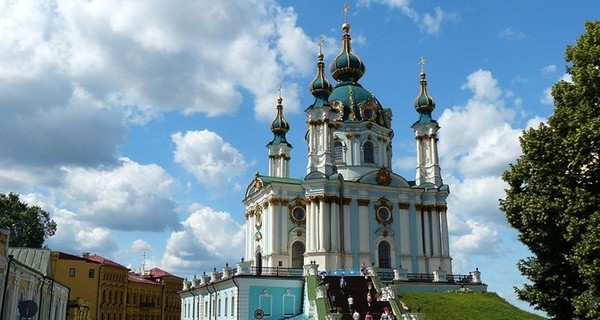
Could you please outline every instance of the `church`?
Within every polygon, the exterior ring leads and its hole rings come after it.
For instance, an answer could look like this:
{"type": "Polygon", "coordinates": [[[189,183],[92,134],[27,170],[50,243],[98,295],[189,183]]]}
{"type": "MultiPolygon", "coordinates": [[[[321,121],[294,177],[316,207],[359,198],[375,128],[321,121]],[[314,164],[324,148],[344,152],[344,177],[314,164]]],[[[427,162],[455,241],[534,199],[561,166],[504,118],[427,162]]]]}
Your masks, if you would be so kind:
{"type": "Polygon", "coordinates": [[[318,52],[315,77],[308,86],[315,101],[306,108],[306,173],[304,177],[290,177],[292,143],[285,138],[291,126],[285,118],[283,99],[280,91],[274,119],[270,124],[272,139],[267,144],[269,167],[268,174],[256,174],[246,190],[244,199],[246,224],[245,256],[234,269],[228,266],[185,282],[182,293],[182,319],[288,319],[342,319],[330,314],[331,310],[339,310],[331,300],[334,285],[322,285],[329,279],[370,277],[368,281],[376,285],[375,293],[389,292],[388,299],[394,300],[393,289],[383,290],[379,277],[411,284],[417,290],[445,290],[466,284],[476,290],[486,290],[487,286],[481,283],[478,272],[462,279],[454,277],[449,249],[447,210],[448,185],[443,184],[437,146],[439,126],[433,115],[435,103],[427,90],[426,75],[422,67],[419,82],[415,83],[414,120],[412,127],[416,139],[415,178],[411,181],[395,173],[392,167],[393,109],[384,107],[372,92],[359,83],[366,71],[365,62],[352,50],[350,24],[346,21],[342,26],[341,51],[330,63],[327,70],[322,51],[318,52]],[[323,299],[326,307],[319,308],[319,299],[323,299]]]}

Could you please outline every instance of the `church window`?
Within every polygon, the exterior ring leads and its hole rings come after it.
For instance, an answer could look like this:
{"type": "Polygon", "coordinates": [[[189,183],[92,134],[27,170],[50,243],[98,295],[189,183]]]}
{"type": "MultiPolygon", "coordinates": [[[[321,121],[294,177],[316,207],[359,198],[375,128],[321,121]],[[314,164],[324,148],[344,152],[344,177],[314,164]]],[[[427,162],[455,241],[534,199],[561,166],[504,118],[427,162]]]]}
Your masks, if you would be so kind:
{"type": "Polygon", "coordinates": [[[378,255],[379,267],[382,268],[391,268],[391,260],[390,247],[388,243],[389,242],[383,241],[379,243],[378,248],[378,255]]]}
{"type": "Polygon", "coordinates": [[[291,316],[295,315],[295,295],[294,295],[289,291],[291,290],[286,290],[285,294],[283,296],[283,315],[286,316],[291,316]]]}
{"type": "Polygon", "coordinates": [[[269,317],[271,316],[272,310],[272,298],[271,293],[266,290],[259,296],[259,308],[263,310],[264,312],[264,316],[269,317]]]}
{"type": "Polygon", "coordinates": [[[305,220],[305,212],[304,208],[300,207],[295,207],[292,212],[292,215],[293,219],[300,222],[305,220]]]}
{"type": "Polygon", "coordinates": [[[335,163],[339,163],[343,162],[343,145],[341,141],[338,140],[334,142],[333,153],[333,158],[335,163]]]}
{"type": "Polygon", "coordinates": [[[390,210],[386,207],[381,207],[377,209],[377,217],[378,217],[380,221],[385,222],[389,221],[391,217],[391,215],[390,210]]]}
{"type": "Polygon", "coordinates": [[[374,163],[374,147],[373,142],[369,141],[366,141],[363,146],[363,161],[366,163],[374,163]]]}
{"type": "Polygon", "coordinates": [[[304,263],[303,258],[305,251],[305,246],[302,242],[298,241],[297,241],[293,243],[292,248],[292,268],[302,268],[304,263]]]}

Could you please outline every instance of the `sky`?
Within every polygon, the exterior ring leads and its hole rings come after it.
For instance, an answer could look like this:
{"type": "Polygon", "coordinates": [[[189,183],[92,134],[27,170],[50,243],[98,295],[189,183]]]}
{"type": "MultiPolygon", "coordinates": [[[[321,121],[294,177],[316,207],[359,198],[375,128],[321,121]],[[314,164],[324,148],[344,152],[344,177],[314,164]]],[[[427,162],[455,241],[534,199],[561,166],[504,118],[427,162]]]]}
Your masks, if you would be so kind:
{"type": "MultiPolygon", "coordinates": [[[[285,116],[292,126],[287,139],[292,144],[291,177],[301,178],[306,174],[305,109],[314,101],[307,88],[315,74],[319,39],[323,39],[323,50],[327,66],[340,50],[344,1],[277,1],[261,0],[199,1],[161,0],[119,1],[0,0],[0,193],[17,192],[26,203],[43,207],[58,224],[57,233],[45,242],[50,249],[78,255],[84,252],[96,253],[137,270],[158,267],[185,278],[237,263],[243,255],[244,193],[256,173],[268,173],[267,143],[273,138],[268,126],[274,117],[280,83],[285,116]]],[[[363,0],[349,3],[348,19],[354,52],[363,59],[367,70],[360,83],[374,94],[385,108],[393,109],[393,171],[414,181],[416,148],[411,124],[418,119],[412,104],[419,91],[420,57],[424,57],[429,91],[437,106],[432,116],[440,122],[439,149],[443,181],[450,186],[448,213],[453,273],[465,274],[478,267],[489,288],[515,305],[530,310],[526,303],[518,302],[512,288],[526,282],[516,268],[517,261],[530,255],[497,207],[507,185],[499,177],[520,154],[519,137],[523,130],[544,121],[554,110],[549,88],[560,79],[570,80],[565,71],[564,50],[584,32],[584,21],[598,18],[600,1],[573,1],[464,1],[363,0]]]]}

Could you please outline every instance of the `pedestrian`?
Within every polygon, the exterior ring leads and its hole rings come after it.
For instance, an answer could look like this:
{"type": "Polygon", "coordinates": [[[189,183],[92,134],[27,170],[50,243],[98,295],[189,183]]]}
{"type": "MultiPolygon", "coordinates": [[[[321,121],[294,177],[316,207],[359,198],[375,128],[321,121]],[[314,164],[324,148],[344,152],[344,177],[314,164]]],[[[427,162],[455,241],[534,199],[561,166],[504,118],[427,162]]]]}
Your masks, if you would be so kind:
{"type": "Polygon", "coordinates": [[[353,315],[352,316],[353,319],[355,320],[359,320],[360,318],[360,313],[359,315],[358,311],[354,311],[353,315]]]}
{"type": "Polygon", "coordinates": [[[372,299],[371,293],[369,291],[367,294],[367,303],[369,307],[371,307],[372,299]]]}
{"type": "Polygon", "coordinates": [[[368,310],[365,316],[365,320],[373,320],[373,318],[369,311],[368,310]]]}
{"type": "Polygon", "coordinates": [[[344,276],[342,275],[340,279],[340,290],[345,294],[346,281],[345,280],[344,276]]]}
{"type": "Polygon", "coordinates": [[[349,294],[347,301],[348,301],[348,305],[350,312],[350,313],[354,313],[354,300],[352,296],[350,295],[349,294]]]}

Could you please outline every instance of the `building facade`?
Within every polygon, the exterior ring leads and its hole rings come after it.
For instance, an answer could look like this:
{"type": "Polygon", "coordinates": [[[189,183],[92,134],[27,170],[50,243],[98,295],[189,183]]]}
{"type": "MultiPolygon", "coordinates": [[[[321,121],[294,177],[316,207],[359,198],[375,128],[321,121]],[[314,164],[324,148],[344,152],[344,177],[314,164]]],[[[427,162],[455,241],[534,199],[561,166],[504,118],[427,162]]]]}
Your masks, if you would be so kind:
{"type": "Polygon", "coordinates": [[[170,320],[179,319],[181,314],[181,300],[177,292],[181,289],[182,279],[158,268],[147,270],[139,274],[135,274],[128,268],[116,262],[98,255],[91,255],[85,252],[80,257],[61,252],[52,252],[52,268],[57,279],[66,284],[70,289],[68,315],[68,320],[123,320],[127,319],[136,320],[170,320]]]}
{"type": "Polygon", "coordinates": [[[69,288],[55,279],[50,266],[50,251],[42,249],[22,248],[8,248],[9,236],[8,230],[0,230],[0,286],[2,294],[0,296],[0,319],[8,319],[31,318],[56,320],[61,319],[66,319],[69,293],[69,288]]]}
{"type": "Polygon", "coordinates": [[[269,173],[265,175],[257,174],[247,189],[244,201],[246,209],[246,259],[266,267],[289,267],[300,268],[314,260],[324,270],[356,269],[363,264],[376,266],[380,269],[391,269],[402,266],[412,273],[429,273],[441,269],[452,274],[452,261],[449,251],[446,205],[449,189],[442,181],[438,156],[437,137],[439,126],[431,115],[436,105],[428,93],[425,73],[421,72],[419,86],[415,86],[416,98],[413,105],[416,112],[413,127],[417,148],[415,180],[409,180],[395,173],[392,167],[392,110],[382,106],[376,97],[359,83],[366,70],[364,63],[351,48],[350,25],[344,22],[340,53],[332,61],[329,68],[330,75],[336,81],[334,86],[327,79],[323,54],[319,52],[315,79],[308,85],[315,101],[306,109],[307,168],[305,177],[293,178],[289,176],[292,145],[285,139],[290,126],[283,114],[282,97],[278,100],[276,116],[270,126],[274,138],[268,144],[269,173]]]}
{"type": "MultiPolygon", "coordinates": [[[[341,51],[330,63],[328,77],[322,51],[317,55],[316,74],[308,87],[315,101],[306,108],[306,175],[295,178],[290,176],[292,144],[286,138],[291,126],[284,116],[283,97],[279,93],[274,120],[270,124],[272,139],[267,144],[269,169],[267,174],[257,173],[245,191],[245,256],[234,269],[227,267],[185,282],[180,294],[182,301],[182,319],[222,319],[283,318],[308,319],[328,312],[322,303],[320,312],[316,301],[327,297],[326,277],[355,276],[368,269],[374,277],[376,272],[393,276],[393,280],[407,283],[401,286],[416,291],[429,290],[435,286],[444,290],[456,289],[465,284],[454,283],[449,245],[447,210],[448,185],[443,183],[438,155],[437,136],[440,128],[432,115],[436,104],[427,91],[426,75],[422,67],[419,80],[415,85],[416,98],[413,103],[415,121],[411,128],[415,135],[417,154],[414,163],[416,169],[414,179],[407,179],[394,172],[392,166],[393,146],[392,109],[383,107],[377,98],[358,81],[365,75],[365,64],[352,49],[349,23],[342,24],[341,51]],[[321,284],[314,283],[316,274],[323,275],[321,284]],[[335,80],[334,85],[328,80],[329,76],[335,80]]],[[[478,277],[475,282],[466,277],[476,290],[486,290],[478,277]]],[[[398,285],[389,290],[401,290],[398,285]]]]}

